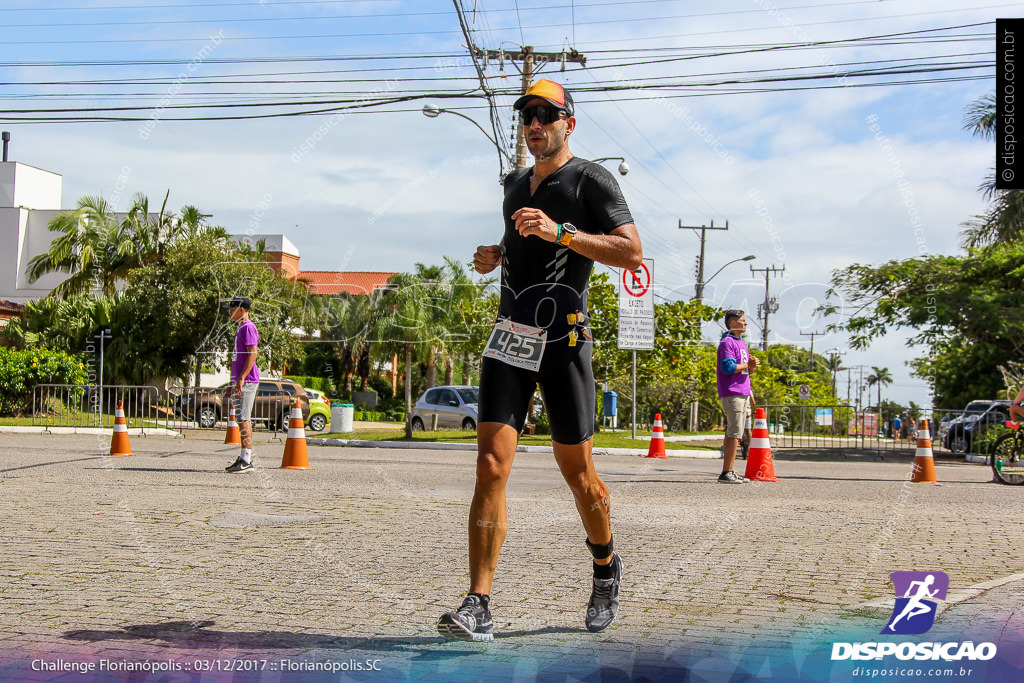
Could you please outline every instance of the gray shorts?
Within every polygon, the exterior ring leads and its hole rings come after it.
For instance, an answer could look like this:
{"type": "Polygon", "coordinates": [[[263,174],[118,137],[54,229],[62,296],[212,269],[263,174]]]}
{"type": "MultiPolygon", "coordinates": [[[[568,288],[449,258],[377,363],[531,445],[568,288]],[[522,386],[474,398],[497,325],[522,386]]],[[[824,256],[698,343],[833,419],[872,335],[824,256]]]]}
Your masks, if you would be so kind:
{"type": "Polygon", "coordinates": [[[252,411],[258,387],[258,383],[243,383],[242,393],[240,396],[232,392],[231,403],[236,412],[236,421],[240,423],[243,422],[251,422],[252,411]]]}
{"type": "Polygon", "coordinates": [[[722,408],[727,420],[725,437],[740,439],[743,435],[743,431],[747,426],[750,414],[750,400],[748,396],[728,396],[724,397],[720,397],[722,408]]]}

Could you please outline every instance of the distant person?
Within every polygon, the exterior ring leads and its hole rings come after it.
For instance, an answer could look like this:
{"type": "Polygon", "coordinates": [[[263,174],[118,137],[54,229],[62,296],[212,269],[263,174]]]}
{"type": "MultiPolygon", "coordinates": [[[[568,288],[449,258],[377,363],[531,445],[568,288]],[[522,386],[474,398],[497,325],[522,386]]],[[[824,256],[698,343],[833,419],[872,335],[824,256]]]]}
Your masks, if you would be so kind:
{"type": "MultiPolygon", "coordinates": [[[[504,234],[499,244],[478,246],[474,258],[474,269],[483,275],[501,267],[500,315],[481,362],[476,482],[469,514],[469,592],[457,610],[443,614],[436,625],[441,636],[468,641],[493,641],[490,591],[507,528],[506,487],[532,395],[539,383],[549,416],[554,459],[575,500],[586,535],[585,543],[593,559],[592,589],[585,616],[586,629],[595,632],[608,628],[617,616],[623,562],[613,548],[609,491],[596,471],[592,456],[596,401],[592,362],[593,345],[587,310],[588,283],[595,262],[636,271],[642,264],[642,246],[629,209],[614,177],[599,164],[573,156],[568,145],[576,125],[572,97],[559,84],[541,78],[514,103],[527,146],[536,161],[532,167],[513,170],[504,180],[504,234]]],[[[511,581],[519,590],[533,577],[518,560],[511,581]]],[[[561,576],[572,575],[566,565],[556,569],[561,576]]]]}
{"type": "Polygon", "coordinates": [[[748,347],[741,338],[747,328],[747,322],[743,310],[730,310],[725,313],[724,322],[727,331],[722,336],[718,346],[716,370],[718,393],[727,422],[723,445],[723,470],[718,479],[719,483],[740,484],[747,482],[746,478],[738,476],[733,470],[739,441],[742,437],[750,414],[755,406],[749,376],[759,365],[758,359],[750,355],[748,347]]]}
{"type": "Polygon", "coordinates": [[[891,428],[892,434],[891,434],[894,439],[902,439],[902,428],[903,424],[902,420],[899,415],[898,415],[893,418],[891,428]]]}
{"type": "Polygon", "coordinates": [[[231,361],[231,382],[226,394],[235,410],[241,438],[241,453],[233,463],[225,468],[228,473],[243,473],[253,471],[252,458],[252,428],[251,415],[260,379],[260,372],[256,364],[259,336],[256,326],[248,317],[252,302],[248,297],[236,296],[226,306],[230,319],[239,325],[235,336],[231,361]]]}

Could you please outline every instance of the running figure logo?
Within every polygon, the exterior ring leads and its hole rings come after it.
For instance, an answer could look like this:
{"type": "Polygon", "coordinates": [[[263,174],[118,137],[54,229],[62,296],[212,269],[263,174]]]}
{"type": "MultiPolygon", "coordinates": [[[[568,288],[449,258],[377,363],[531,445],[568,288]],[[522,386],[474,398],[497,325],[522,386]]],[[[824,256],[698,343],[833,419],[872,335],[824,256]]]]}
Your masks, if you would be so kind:
{"type": "Polygon", "coordinates": [[[890,574],[897,597],[890,621],[880,633],[906,635],[923,634],[932,627],[937,611],[937,603],[927,598],[945,600],[949,583],[948,575],[941,571],[921,572],[898,571],[890,574]]]}

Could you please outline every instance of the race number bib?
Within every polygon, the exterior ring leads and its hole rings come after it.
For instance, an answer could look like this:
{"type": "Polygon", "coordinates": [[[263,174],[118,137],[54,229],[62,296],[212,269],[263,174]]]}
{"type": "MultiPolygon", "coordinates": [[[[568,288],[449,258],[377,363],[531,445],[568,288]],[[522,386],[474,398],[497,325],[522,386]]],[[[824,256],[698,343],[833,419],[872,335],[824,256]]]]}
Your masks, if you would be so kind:
{"type": "Polygon", "coordinates": [[[498,322],[494,327],[485,347],[483,356],[496,359],[511,366],[532,371],[538,371],[546,344],[547,331],[539,328],[518,324],[506,319],[498,322]]]}

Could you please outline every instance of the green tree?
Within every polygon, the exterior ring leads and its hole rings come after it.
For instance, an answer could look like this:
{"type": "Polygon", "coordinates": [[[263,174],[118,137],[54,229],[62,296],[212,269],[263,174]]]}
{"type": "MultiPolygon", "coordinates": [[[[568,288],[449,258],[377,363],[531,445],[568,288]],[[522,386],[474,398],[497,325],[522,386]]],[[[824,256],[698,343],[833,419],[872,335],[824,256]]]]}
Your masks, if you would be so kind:
{"type": "Polygon", "coordinates": [[[906,343],[924,345],[928,350],[927,357],[911,362],[915,374],[931,383],[937,406],[954,407],[965,405],[964,398],[994,397],[1002,385],[999,365],[1021,356],[1024,348],[1019,332],[1024,324],[1024,308],[1019,301],[1024,284],[1024,243],[1004,242],[981,248],[969,248],[964,256],[933,255],[875,265],[855,264],[834,272],[825,312],[848,314],[848,320],[830,327],[849,331],[852,348],[867,348],[872,340],[894,329],[916,329],[906,343]]]}

